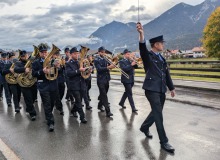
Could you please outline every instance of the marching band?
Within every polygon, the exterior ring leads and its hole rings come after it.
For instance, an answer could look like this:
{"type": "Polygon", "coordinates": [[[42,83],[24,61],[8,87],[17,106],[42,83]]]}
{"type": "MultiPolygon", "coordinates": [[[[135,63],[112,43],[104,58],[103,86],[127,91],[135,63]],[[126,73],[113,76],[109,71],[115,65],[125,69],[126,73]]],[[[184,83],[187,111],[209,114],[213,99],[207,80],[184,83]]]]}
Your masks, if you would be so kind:
{"type": "Polygon", "coordinates": [[[54,122],[53,109],[56,108],[60,113],[60,115],[64,115],[62,100],[65,92],[65,86],[67,86],[66,95],[66,99],[71,102],[70,116],[78,117],[79,116],[81,123],[88,123],[83,110],[83,101],[87,110],[91,110],[90,102],[91,100],[89,93],[91,86],[91,73],[94,73],[95,68],[97,75],[97,85],[99,89],[98,104],[98,109],[102,112],[106,112],[106,117],[112,117],[113,115],[110,109],[110,105],[107,94],[108,93],[110,77],[110,70],[117,67],[118,69],[120,63],[121,72],[123,72],[121,79],[125,87],[125,91],[119,104],[124,108],[124,103],[127,97],[128,98],[133,112],[137,112],[132,96],[132,87],[134,83],[134,68],[137,68],[137,62],[132,59],[130,54],[127,49],[123,52],[124,58],[114,63],[113,57],[107,56],[105,52],[107,50],[103,47],[98,48],[98,53],[94,54],[87,54],[89,48],[81,46],[80,52],[76,47],[70,48],[64,48],[65,56],[61,57],[59,48],[54,45],[49,53],[48,51],[49,47],[45,44],[41,43],[36,47],[35,45],[33,53],[29,55],[25,50],[20,50],[17,59],[14,52],[6,53],[1,53],[0,70],[0,75],[1,85],[4,91],[8,107],[12,106],[11,100],[13,96],[14,111],[19,114],[21,108],[20,106],[21,92],[24,99],[27,114],[31,121],[35,121],[37,113],[33,104],[37,101],[37,92],[39,92],[43,106],[48,128],[50,132],[54,131],[54,122]]]}

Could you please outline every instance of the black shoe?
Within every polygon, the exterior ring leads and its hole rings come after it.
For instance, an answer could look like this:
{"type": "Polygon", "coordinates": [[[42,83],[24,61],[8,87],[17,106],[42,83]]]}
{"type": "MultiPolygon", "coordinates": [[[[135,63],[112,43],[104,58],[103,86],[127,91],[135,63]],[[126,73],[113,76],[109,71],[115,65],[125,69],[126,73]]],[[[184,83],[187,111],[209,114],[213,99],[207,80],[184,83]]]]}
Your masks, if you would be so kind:
{"type": "Polygon", "coordinates": [[[7,104],[9,108],[10,107],[13,105],[10,103],[7,104]]]}
{"type": "Polygon", "coordinates": [[[87,111],[88,110],[91,110],[93,108],[90,106],[86,106],[87,111]]]}
{"type": "Polygon", "coordinates": [[[18,108],[16,108],[15,111],[16,113],[20,113],[20,109],[18,108]]]}
{"type": "Polygon", "coordinates": [[[105,115],[108,117],[110,117],[114,115],[110,112],[109,112],[105,115]]]}
{"type": "Polygon", "coordinates": [[[127,106],[123,106],[125,105],[119,103],[120,106],[125,109],[126,107],[127,106]]]}
{"type": "Polygon", "coordinates": [[[31,121],[35,121],[36,120],[36,116],[31,116],[31,121]]]}
{"type": "Polygon", "coordinates": [[[146,137],[152,139],[153,137],[153,135],[148,131],[150,130],[146,131],[142,131],[144,130],[140,128],[140,131],[144,133],[146,137]]]}
{"type": "Polygon", "coordinates": [[[38,102],[38,98],[37,100],[36,98],[34,102],[38,102]]]}
{"type": "Polygon", "coordinates": [[[168,143],[161,144],[161,148],[167,151],[167,152],[174,153],[175,149],[167,142],[168,143]]]}
{"type": "Polygon", "coordinates": [[[51,124],[49,126],[49,132],[53,132],[54,130],[54,126],[55,125],[51,124]]]}
{"type": "Polygon", "coordinates": [[[98,106],[98,109],[102,112],[104,112],[105,111],[102,106],[98,106]]]}
{"type": "Polygon", "coordinates": [[[86,124],[87,122],[87,121],[84,117],[81,121],[81,123],[82,123],[86,124]]]}
{"type": "Polygon", "coordinates": [[[137,109],[133,109],[132,112],[136,113],[138,110],[137,109]]]}

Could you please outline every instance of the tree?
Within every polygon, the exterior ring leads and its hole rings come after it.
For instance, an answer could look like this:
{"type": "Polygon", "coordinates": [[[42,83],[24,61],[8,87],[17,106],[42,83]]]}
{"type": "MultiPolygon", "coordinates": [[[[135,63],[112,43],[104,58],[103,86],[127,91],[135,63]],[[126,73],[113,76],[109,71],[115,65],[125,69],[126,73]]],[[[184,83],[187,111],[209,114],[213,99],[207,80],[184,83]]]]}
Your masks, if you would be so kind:
{"type": "Polygon", "coordinates": [[[208,19],[207,23],[203,31],[203,36],[202,43],[203,41],[203,46],[206,50],[206,54],[210,57],[215,57],[220,58],[220,7],[218,7],[210,16],[208,19]]]}

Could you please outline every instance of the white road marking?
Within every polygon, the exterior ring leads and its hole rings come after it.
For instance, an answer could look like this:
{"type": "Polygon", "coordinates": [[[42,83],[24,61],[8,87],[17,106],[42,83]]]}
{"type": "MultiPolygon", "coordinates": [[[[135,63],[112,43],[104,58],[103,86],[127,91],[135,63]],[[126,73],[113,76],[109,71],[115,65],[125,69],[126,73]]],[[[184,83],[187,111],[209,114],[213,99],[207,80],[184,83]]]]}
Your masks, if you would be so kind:
{"type": "Polygon", "coordinates": [[[1,138],[0,139],[0,150],[7,160],[20,160],[20,159],[7,145],[3,142],[1,138]]]}

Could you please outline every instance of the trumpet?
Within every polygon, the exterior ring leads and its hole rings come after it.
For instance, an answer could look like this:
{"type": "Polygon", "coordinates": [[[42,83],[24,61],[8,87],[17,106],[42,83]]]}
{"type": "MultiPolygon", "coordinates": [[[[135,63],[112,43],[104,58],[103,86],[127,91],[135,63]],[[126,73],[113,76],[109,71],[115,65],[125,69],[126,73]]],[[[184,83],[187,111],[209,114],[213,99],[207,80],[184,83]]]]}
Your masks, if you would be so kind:
{"type": "Polygon", "coordinates": [[[118,71],[128,79],[129,79],[129,75],[125,72],[118,66],[118,62],[119,58],[116,56],[117,57],[112,57],[108,55],[104,54],[106,55],[103,55],[103,57],[108,63],[113,65],[114,67],[118,69],[118,71]]]}

